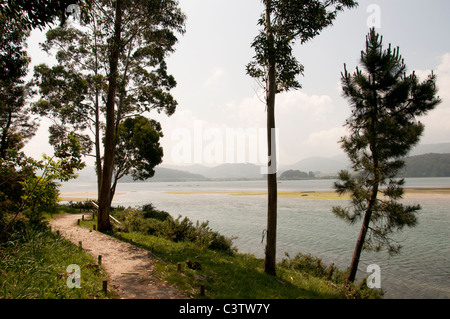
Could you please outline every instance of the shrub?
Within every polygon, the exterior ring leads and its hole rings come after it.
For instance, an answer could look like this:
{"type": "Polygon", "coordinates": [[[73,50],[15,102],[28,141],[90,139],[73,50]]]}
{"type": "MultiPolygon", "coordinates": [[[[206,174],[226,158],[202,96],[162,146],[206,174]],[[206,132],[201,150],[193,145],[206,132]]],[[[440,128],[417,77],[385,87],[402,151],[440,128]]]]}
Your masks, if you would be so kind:
{"type": "Polygon", "coordinates": [[[232,245],[232,238],[228,238],[210,229],[208,221],[194,224],[189,218],[180,216],[176,220],[167,212],[156,210],[152,204],[148,204],[139,209],[130,208],[126,209],[118,209],[114,211],[114,216],[123,223],[123,229],[128,232],[135,231],[147,234],[158,236],[172,240],[176,242],[183,241],[193,242],[203,247],[216,250],[232,253],[236,250],[232,245]]]}
{"type": "Polygon", "coordinates": [[[142,210],[144,214],[144,218],[151,218],[156,219],[162,221],[166,220],[170,218],[171,218],[170,214],[164,211],[162,211],[156,210],[154,206],[150,203],[143,206],[142,205],[142,210]]]}
{"type": "Polygon", "coordinates": [[[287,268],[296,270],[304,272],[317,277],[322,277],[328,280],[332,281],[336,283],[343,283],[345,277],[345,273],[334,266],[334,263],[327,266],[323,264],[322,259],[315,257],[309,254],[298,253],[293,259],[282,259],[281,265],[287,268]]]}

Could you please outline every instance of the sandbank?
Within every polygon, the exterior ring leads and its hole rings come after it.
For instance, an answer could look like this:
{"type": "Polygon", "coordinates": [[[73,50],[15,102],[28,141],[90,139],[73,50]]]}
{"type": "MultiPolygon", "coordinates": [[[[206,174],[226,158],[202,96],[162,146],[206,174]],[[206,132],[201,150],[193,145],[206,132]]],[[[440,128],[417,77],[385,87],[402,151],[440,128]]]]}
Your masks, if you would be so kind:
{"type": "MultiPolygon", "coordinates": [[[[350,194],[344,194],[340,196],[334,191],[298,191],[288,192],[278,191],[278,197],[281,198],[316,199],[325,199],[346,200],[350,199],[350,194]]],[[[406,189],[402,198],[446,198],[450,199],[450,188],[416,188],[412,189],[406,189]]],[[[267,192],[167,192],[167,194],[180,195],[221,195],[244,196],[267,196],[267,192]]]]}
{"type": "MultiPolygon", "coordinates": [[[[59,197],[61,202],[62,201],[82,202],[84,201],[97,200],[98,196],[96,191],[87,191],[85,192],[62,192],[59,197]]],[[[118,192],[114,195],[122,195],[127,194],[124,192],[118,192]]]]}

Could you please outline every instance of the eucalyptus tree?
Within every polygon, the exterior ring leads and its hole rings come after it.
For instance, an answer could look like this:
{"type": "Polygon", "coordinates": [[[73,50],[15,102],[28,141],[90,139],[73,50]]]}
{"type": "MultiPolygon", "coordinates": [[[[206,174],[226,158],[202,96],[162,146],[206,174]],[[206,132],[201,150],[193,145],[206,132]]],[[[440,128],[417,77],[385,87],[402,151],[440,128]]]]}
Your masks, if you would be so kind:
{"type": "Polygon", "coordinates": [[[175,0],[141,0],[137,1],[125,0],[98,0],[87,3],[80,2],[80,8],[86,12],[86,23],[79,25],[72,22],[48,31],[43,48],[50,53],[54,51],[58,63],[54,66],[41,65],[35,68],[35,81],[39,86],[42,99],[35,104],[35,111],[54,119],[54,131],[58,136],[74,131],[86,142],[86,146],[93,145],[98,181],[99,219],[98,223],[99,230],[109,229],[109,212],[111,200],[115,153],[119,128],[124,119],[153,112],[164,112],[169,116],[175,112],[177,103],[169,91],[177,85],[174,77],[167,72],[166,57],[174,51],[174,47],[177,42],[177,34],[183,34],[185,17],[175,0]]]}
{"type": "Polygon", "coordinates": [[[24,79],[27,73],[29,63],[30,59],[26,51],[26,40],[29,34],[28,30],[24,29],[21,22],[7,17],[0,13],[0,34],[2,35],[0,41],[0,149],[0,160],[4,161],[10,158],[16,157],[20,149],[24,146],[24,142],[28,139],[33,136],[36,131],[37,123],[31,118],[26,104],[27,90],[24,79]]]}
{"type": "Polygon", "coordinates": [[[366,39],[366,49],[361,54],[360,64],[362,68],[357,68],[353,74],[349,73],[346,67],[342,75],[343,94],[348,100],[351,106],[352,115],[345,123],[351,134],[342,138],[341,143],[352,164],[353,172],[341,171],[339,175],[339,181],[335,183],[335,189],[339,194],[350,193],[352,206],[348,207],[333,207],[334,214],[352,224],[362,219],[362,225],[353,254],[348,281],[354,282],[362,249],[379,251],[384,246],[391,253],[398,253],[401,247],[389,236],[396,230],[415,226],[417,222],[417,215],[420,205],[405,205],[399,202],[403,194],[404,179],[396,177],[405,164],[405,157],[413,146],[419,142],[425,126],[416,119],[433,109],[441,100],[437,97],[436,76],[432,73],[421,83],[415,73],[406,76],[406,66],[398,48],[392,49],[390,44],[387,49],[383,49],[382,37],[372,28],[366,39]]]}
{"type": "Polygon", "coordinates": [[[352,0],[263,0],[265,11],[257,23],[263,27],[252,44],[256,54],[253,59],[247,66],[247,74],[256,79],[263,85],[266,96],[267,122],[268,164],[267,178],[268,182],[268,207],[267,232],[267,242],[265,252],[265,273],[276,275],[276,242],[277,220],[277,185],[276,168],[277,164],[274,132],[276,127],[275,122],[275,100],[276,94],[294,89],[300,89],[301,86],[297,79],[298,75],[303,74],[304,68],[294,56],[292,51],[296,41],[302,44],[314,38],[326,27],[332,24],[338,13],[346,8],[353,8],[358,4],[352,0]]]}

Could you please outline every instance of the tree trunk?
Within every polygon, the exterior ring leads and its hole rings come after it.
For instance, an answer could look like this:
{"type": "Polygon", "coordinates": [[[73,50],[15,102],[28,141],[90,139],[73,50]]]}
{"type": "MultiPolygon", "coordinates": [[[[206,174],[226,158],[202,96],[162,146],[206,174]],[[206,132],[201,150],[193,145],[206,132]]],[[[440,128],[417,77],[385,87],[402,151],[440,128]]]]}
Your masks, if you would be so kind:
{"type": "Polygon", "coordinates": [[[117,85],[117,77],[118,63],[120,51],[121,41],[122,9],[122,0],[117,0],[116,4],[116,8],[114,32],[114,38],[111,45],[110,60],[109,62],[110,66],[109,82],[106,109],[106,123],[104,147],[104,158],[99,200],[98,223],[98,231],[104,231],[110,229],[111,225],[109,220],[110,202],[111,204],[110,193],[114,162],[115,144],[115,101],[117,85]]]}
{"type": "MultiPolygon", "coordinates": [[[[95,84],[96,87],[95,92],[95,152],[96,162],[97,184],[97,201],[99,202],[100,195],[101,191],[102,169],[101,156],[100,122],[100,105],[99,98],[100,94],[97,82],[95,84]]],[[[98,49],[97,38],[97,30],[95,26],[94,46],[95,58],[95,76],[98,76],[98,54],[97,47],[98,49]]]]}
{"type": "Polygon", "coordinates": [[[271,10],[271,5],[270,1],[266,1],[266,35],[269,42],[269,48],[272,52],[269,53],[269,67],[267,89],[267,96],[266,100],[267,106],[267,130],[268,152],[269,157],[268,164],[269,168],[267,173],[268,191],[268,206],[267,229],[267,239],[265,253],[265,273],[272,275],[276,275],[276,255],[277,209],[277,183],[276,166],[277,166],[275,137],[273,133],[275,133],[275,118],[276,72],[275,64],[273,56],[274,46],[274,40],[271,28],[270,14],[271,10]]]}
{"type": "Polygon", "coordinates": [[[2,131],[2,135],[0,149],[0,158],[2,159],[6,159],[6,154],[8,147],[8,137],[9,131],[12,121],[12,112],[13,111],[9,110],[8,119],[6,126],[4,127],[2,131]]]}
{"type": "Polygon", "coordinates": [[[377,194],[377,190],[373,190],[373,192],[366,211],[364,217],[362,226],[357,241],[353,255],[349,275],[347,279],[348,282],[354,282],[356,275],[359,263],[360,257],[362,251],[370,221],[372,213],[372,207],[375,202],[377,194]]]}
{"type": "MultiPolygon", "coordinates": [[[[370,133],[370,148],[372,155],[372,162],[373,178],[372,191],[364,217],[363,222],[353,255],[349,275],[347,279],[348,282],[354,282],[356,275],[361,254],[372,215],[373,207],[376,203],[379,185],[379,181],[380,177],[379,172],[379,168],[377,144],[377,132],[375,127],[378,120],[378,116],[377,95],[375,90],[373,90],[373,102],[374,111],[372,115],[372,119],[369,131],[370,133]]],[[[375,78],[372,76],[372,87],[375,87],[375,78]]]]}
{"type": "Polygon", "coordinates": [[[97,190],[98,194],[97,199],[99,201],[101,190],[102,173],[101,152],[100,129],[100,118],[99,97],[99,93],[97,89],[96,93],[95,104],[95,152],[96,163],[97,183],[97,190]]]}

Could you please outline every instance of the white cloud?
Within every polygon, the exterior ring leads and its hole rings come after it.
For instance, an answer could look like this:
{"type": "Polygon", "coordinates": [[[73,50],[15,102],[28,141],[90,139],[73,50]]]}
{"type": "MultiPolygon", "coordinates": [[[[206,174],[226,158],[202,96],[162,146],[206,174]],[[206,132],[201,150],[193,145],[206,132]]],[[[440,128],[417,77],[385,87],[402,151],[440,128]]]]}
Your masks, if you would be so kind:
{"type": "MultiPolygon", "coordinates": [[[[440,64],[434,69],[437,79],[438,94],[442,101],[437,107],[426,115],[418,119],[425,125],[425,131],[420,143],[441,143],[450,142],[450,124],[449,126],[450,118],[450,53],[446,53],[441,58],[440,64]]],[[[430,74],[431,70],[417,70],[416,73],[422,81],[430,74]]]]}
{"type": "Polygon", "coordinates": [[[316,156],[330,156],[338,154],[341,150],[339,142],[342,137],[349,134],[344,126],[340,126],[329,129],[311,133],[306,141],[302,145],[316,156]]]}
{"type": "Polygon", "coordinates": [[[210,75],[204,83],[203,85],[205,88],[209,87],[219,80],[225,73],[225,71],[223,68],[219,67],[215,67],[213,70],[212,74],[210,75]]]}
{"type": "MultiPolygon", "coordinates": [[[[337,142],[342,135],[342,130],[339,126],[343,123],[344,119],[336,115],[336,110],[330,97],[326,95],[311,95],[298,91],[293,91],[277,95],[276,108],[276,126],[279,130],[279,151],[281,164],[289,164],[309,156],[333,156],[340,152],[337,142]]],[[[258,154],[256,158],[259,164],[265,163],[266,159],[263,155],[266,151],[266,130],[267,114],[265,109],[264,96],[255,95],[245,98],[241,101],[227,103],[219,107],[217,113],[212,117],[208,118],[197,115],[190,111],[178,111],[171,118],[164,117],[160,118],[165,136],[163,142],[165,150],[165,164],[173,161],[172,154],[175,146],[175,152],[178,152],[181,133],[190,134],[192,143],[194,143],[196,129],[199,130],[200,122],[203,135],[203,148],[207,147],[209,142],[205,137],[213,131],[224,138],[224,163],[229,150],[226,146],[226,129],[243,132],[256,132],[258,141],[258,154]],[[175,140],[171,139],[175,135],[175,140]]],[[[194,162],[194,144],[189,156],[194,162]]],[[[248,134],[245,146],[250,149],[248,134]]]]}

